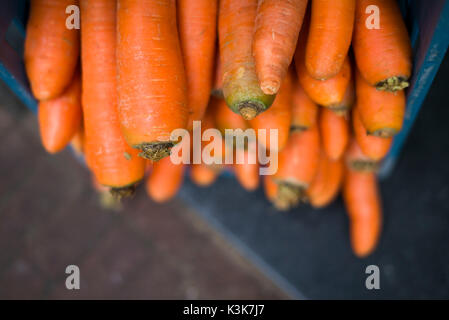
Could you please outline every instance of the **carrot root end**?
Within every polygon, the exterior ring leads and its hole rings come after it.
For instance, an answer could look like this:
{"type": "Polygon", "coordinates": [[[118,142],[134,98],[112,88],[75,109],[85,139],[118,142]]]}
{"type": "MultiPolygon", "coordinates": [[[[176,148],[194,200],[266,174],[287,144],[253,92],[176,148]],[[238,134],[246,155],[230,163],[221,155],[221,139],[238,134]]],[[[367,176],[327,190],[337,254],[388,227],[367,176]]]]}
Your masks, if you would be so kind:
{"type": "Polygon", "coordinates": [[[242,102],[237,105],[237,109],[241,115],[245,120],[251,120],[253,119],[260,113],[265,109],[262,103],[254,101],[246,101],[242,102]]]}
{"type": "Polygon", "coordinates": [[[278,191],[276,199],[273,202],[275,206],[278,210],[285,211],[290,209],[299,205],[299,203],[305,200],[305,187],[286,182],[283,181],[278,183],[278,191]]]}
{"type": "Polygon", "coordinates": [[[376,89],[382,91],[394,92],[402,90],[408,87],[409,83],[406,78],[394,76],[387,79],[376,84],[376,89]]]}
{"type": "Polygon", "coordinates": [[[144,143],[134,147],[140,150],[139,156],[146,159],[154,161],[158,161],[163,158],[170,155],[171,148],[174,146],[174,142],[155,142],[151,143],[144,143]]]}
{"type": "Polygon", "coordinates": [[[122,187],[114,187],[110,188],[110,193],[112,196],[116,201],[120,201],[123,199],[132,197],[134,195],[136,188],[134,184],[133,185],[122,187]]]}

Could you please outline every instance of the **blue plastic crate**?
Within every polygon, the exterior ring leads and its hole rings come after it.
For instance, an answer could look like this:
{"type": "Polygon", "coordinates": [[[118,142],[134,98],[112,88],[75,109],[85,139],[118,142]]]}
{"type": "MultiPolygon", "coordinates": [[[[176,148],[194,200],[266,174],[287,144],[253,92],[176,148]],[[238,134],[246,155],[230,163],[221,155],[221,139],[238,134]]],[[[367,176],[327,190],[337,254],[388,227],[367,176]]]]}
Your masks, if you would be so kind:
{"type": "MultiPolygon", "coordinates": [[[[403,129],[395,138],[391,149],[384,161],[379,174],[381,178],[389,177],[401,153],[402,148],[410,131],[441,63],[443,59],[449,43],[449,2],[445,0],[434,0],[430,1],[418,0],[401,0],[399,2],[403,13],[408,25],[414,52],[414,67],[410,87],[407,91],[407,105],[403,129]]],[[[23,102],[28,107],[36,113],[37,104],[30,91],[23,64],[23,45],[25,34],[25,20],[28,1],[22,0],[20,1],[2,1],[0,5],[0,77],[23,102]]]]}

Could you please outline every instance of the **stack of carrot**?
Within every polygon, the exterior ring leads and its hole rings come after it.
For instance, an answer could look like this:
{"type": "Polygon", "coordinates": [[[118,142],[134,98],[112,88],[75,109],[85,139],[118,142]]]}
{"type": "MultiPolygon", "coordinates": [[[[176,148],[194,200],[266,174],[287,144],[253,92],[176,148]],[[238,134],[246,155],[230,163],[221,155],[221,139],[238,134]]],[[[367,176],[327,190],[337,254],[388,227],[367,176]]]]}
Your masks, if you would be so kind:
{"type": "MultiPolygon", "coordinates": [[[[56,153],[69,144],[78,152],[83,154],[99,189],[106,187],[115,197],[121,198],[132,194],[137,183],[145,178],[148,195],[157,202],[167,201],[176,194],[182,183],[186,165],[173,163],[169,153],[183,151],[191,139],[173,137],[175,129],[192,130],[195,121],[201,120],[201,130],[215,128],[224,133],[226,129],[277,129],[277,140],[248,141],[242,148],[245,159],[231,159],[231,165],[196,162],[190,166],[190,178],[201,187],[211,185],[225,167],[231,169],[243,187],[250,191],[259,187],[259,171],[266,163],[252,164],[249,160],[261,148],[278,156],[276,173],[262,176],[267,197],[279,210],[286,210],[305,202],[316,208],[327,206],[341,190],[349,213],[352,247],[357,256],[365,256],[374,250],[380,234],[382,213],[375,172],[379,162],[388,152],[394,135],[401,130],[406,102],[404,92],[411,74],[411,48],[406,28],[395,0],[139,0],[32,0],[25,44],[25,65],[33,93],[39,101],[39,123],[42,142],[47,152],[56,153]],[[80,7],[80,29],[68,28],[66,8],[74,4],[80,7]]],[[[235,149],[218,134],[211,138],[225,150],[235,149]]],[[[214,159],[224,159],[226,152],[214,151],[214,159]]],[[[211,152],[203,142],[199,152],[211,152]]]]}

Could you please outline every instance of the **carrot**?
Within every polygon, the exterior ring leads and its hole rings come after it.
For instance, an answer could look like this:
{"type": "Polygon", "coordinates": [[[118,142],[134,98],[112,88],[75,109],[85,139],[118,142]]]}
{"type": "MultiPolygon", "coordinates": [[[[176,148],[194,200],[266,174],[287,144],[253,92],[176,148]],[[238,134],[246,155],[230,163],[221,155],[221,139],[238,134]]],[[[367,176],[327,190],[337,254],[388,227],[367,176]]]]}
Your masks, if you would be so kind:
{"type": "Polygon", "coordinates": [[[42,143],[47,152],[51,153],[55,153],[60,151],[68,145],[80,126],[82,117],[81,100],[81,92],[80,77],[77,73],[73,78],[72,82],[62,94],[56,98],[39,102],[38,115],[40,134],[42,143]]]}
{"type": "Polygon", "coordinates": [[[75,29],[68,29],[66,26],[66,20],[68,16],[66,13],[66,7],[70,5],[78,5],[78,0],[31,0],[30,12],[27,26],[24,53],[25,66],[34,96],[39,100],[45,100],[55,98],[61,94],[70,83],[73,77],[77,63],[79,54],[79,31],[75,29]]]}
{"type": "Polygon", "coordinates": [[[85,145],[85,141],[84,126],[82,122],[81,122],[79,127],[75,134],[72,138],[70,142],[70,146],[75,150],[76,154],[81,155],[85,154],[84,153],[85,145]]]}
{"type": "Polygon", "coordinates": [[[263,1],[258,1],[257,13],[255,23],[255,30],[252,50],[256,66],[256,70],[260,86],[264,93],[270,95],[277,93],[292,61],[296,46],[298,37],[303,21],[308,1],[306,0],[292,0],[288,1],[272,0],[265,0],[263,1]]]}
{"type": "Polygon", "coordinates": [[[342,68],[350,46],[351,42],[354,23],[356,0],[341,0],[337,1],[321,0],[313,0],[311,9],[310,30],[308,35],[305,58],[305,65],[308,72],[313,78],[320,80],[325,80],[336,76],[342,68]]]}
{"type": "Polygon", "coordinates": [[[306,23],[305,26],[301,32],[300,35],[299,41],[295,55],[295,64],[296,70],[300,84],[311,99],[316,103],[325,107],[338,107],[342,102],[351,79],[351,66],[348,57],[346,57],[339,73],[333,77],[326,80],[318,80],[312,77],[308,72],[305,63],[305,52],[308,27],[306,23]]]}
{"type": "Polygon", "coordinates": [[[279,201],[286,203],[288,207],[292,207],[298,204],[304,197],[304,192],[312,182],[317,171],[320,154],[320,140],[318,128],[315,126],[308,130],[301,132],[295,132],[291,133],[287,146],[278,154],[278,170],[273,176],[274,181],[278,183],[279,187],[278,194],[279,201]]]}
{"type": "Polygon", "coordinates": [[[363,173],[348,169],[346,172],[343,190],[344,201],[347,209],[350,221],[350,230],[351,242],[354,253],[359,257],[363,257],[369,255],[374,250],[379,238],[382,222],[382,216],[380,198],[375,173],[363,173]]]}
{"type": "Polygon", "coordinates": [[[249,158],[251,152],[258,152],[253,150],[248,149],[243,151],[244,153],[244,162],[240,164],[235,161],[232,167],[235,174],[237,180],[245,190],[250,191],[257,189],[259,182],[259,165],[257,162],[257,158],[255,163],[250,163],[249,158]]]}
{"type": "Polygon", "coordinates": [[[217,16],[217,0],[199,0],[195,1],[187,0],[177,0],[178,25],[187,81],[187,88],[188,102],[190,114],[188,121],[188,129],[191,130],[193,126],[192,122],[203,118],[208,102],[212,86],[215,57],[216,22],[217,16]]]}
{"type": "Polygon", "coordinates": [[[220,57],[222,65],[223,77],[223,93],[227,104],[234,112],[242,115],[246,120],[250,120],[270,107],[274,99],[274,95],[268,95],[264,94],[260,87],[256,73],[254,59],[252,55],[252,44],[257,5],[257,0],[221,0],[219,10],[219,23],[218,27],[219,33],[220,57]]]}
{"type": "Polygon", "coordinates": [[[386,138],[391,137],[398,133],[401,129],[405,112],[406,99],[403,91],[392,93],[390,92],[380,91],[373,87],[357,72],[356,75],[356,88],[357,102],[362,122],[368,133],[368,134],[386,138]]]}
{"type": "Polygon", "coordinates": [[[193,164],[191,165],[190,176],[193,182],[197,185],[203,187],[209,186],[210,185],[217,179],[218,175],[218,171],[216,170],[212,167],[206,164],[202,163],[200,164],[193,164]]]}
{"type": "Polygon", "coordinates": [[[183,164],[174,164],[168,156],[166,158],[154,163],[152,172],[146,181],[146,190],[149,197],[156,202],[160,203],[168,201],[176,195],[181,186],[183,181],[185,165],[183,164]]]}
{"type": "Polygon", "coordinates": [[[353,106],[355,102],[355,95],[354,80],[351,76],[351,80],[348,85],[342,101],[339,103],[331,106],[329,109],[340,115],[346,115],[348,112],[353,106]]]}
{"type": "Polygon", "coordinates": [[[116,3],[108,0],[101,0],[95,1],[81,0],[82,56],[82,101],[84,116],[87,161],[95,176],[100,184],[110,187],[113,194],[118,197],[126,196],[133,192],[135,183],[142,179],[144,175],[145,161],[138,157],[138,152],[127,144],[121,132],[117,111],[116,66],[115,42],[116,34],[116,3]]]}
{"type": "Polygon", "coordinates": [[[345,154],[345,160],[346,164],[351,170],[371,172],[372,171],[377,171],[378,167],[378,161],[373,160],[363,153],[355,138],[352,138],[349,144],[345,154]]]}
{"type": "Polygon", "coordinates": [[[401,90],[409,86],[408,80],[411,75],[412,64],[411,60],[412,52],[409,37],[396,0],[357,0],[353,41],[353,46],[358,69],[369,84],[380,90],[391,91],[396,91],[401,90]],[[367,28],[366,24],[369,22],[369,16],[366,12],[367,6],[376,6],[379,10],[379,29],[371,28],[367,28]]]}
{"type": "Polygon", "coordinates": [[[301,131],[309,129],[317,124],[318,112],[318,107],[309,97],[305,92],[298,81],[296,81],[293,91],[292,121],[291,130],[294,131],[301,131]]]}
{"type": "Polygon", "coordinates": [[[118,0],[117,21],[118,104],[119,113],[122,131],[129,145],[140,150],[139,156],[156,161],[170,154],[170,150],[177,141],[171,141],[171,132],[176,129],[186,127],[188,114],[187,93],[187,87],[176,23],[176,13],[175,0],[162,0],[158,1],[144,0],[139,1],[127,0],[118,0]]]}
{"type": "Polygon", "coordinates": [[[334,112],[330,109],[322,108],[320,112],[320,117],[319,122],[321,135],[323,144],[323,148],[328,157],[333,160],[337,160],[340,159],[344,152],[348,143],[349,137],[349,125],[348,121],[345,116],[339,115],[334,112]]]}
{"type": "Polygon", "coordinates": [[[392,138],[384,138],[368,135],[366,131],[360,118],[360,115],[357,108],[354,108],[352,115],[352,121],[354,130],[354,134],[357,141],[363,153],[371,159],[375,161],[380,161],[388,152],[391,146],[392,142],[392,138]]]}
{"type": "Polygon", "coordinates": [[[291,74],[287,74],[279,92],[275,99],[273,104],[270,109],[261,114],[257,117],[249,121],[250,125],[257,133],[259,129],[265,130],[266,134],[266,139],[259,140],[259,144],[269,150],[278,151],[284,148],[288,140],[291,122],[292,114],[292,78],[291,74]],[[275,148],[270,143],[271,139],[271,130],[277,130],[277,148],[275,148]]]}
{"type": "Polygon", "coordinates": [[[344,167],[343,161],[341,160],[334,161],[328,158],[324,152],[322,152],[317,173],[313,181],[310,186],[306,191],[308,200],[314,208],[321,208],[329,204],[337,195],[343,179],[344,167]]]}

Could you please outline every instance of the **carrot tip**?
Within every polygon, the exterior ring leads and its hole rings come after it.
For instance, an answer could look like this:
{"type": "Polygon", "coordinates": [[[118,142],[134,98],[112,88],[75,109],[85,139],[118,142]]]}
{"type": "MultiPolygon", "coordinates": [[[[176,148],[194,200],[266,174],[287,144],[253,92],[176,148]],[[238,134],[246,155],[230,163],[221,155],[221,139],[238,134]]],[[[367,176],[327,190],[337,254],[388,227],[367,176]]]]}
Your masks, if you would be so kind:
{"type": "Polygon", "coordinates": [[[384,128],[372,132],[368,132],[369,135],[372,135],[377,137],[386,138],[390,138],[397,134],[398,132],[398,130],[393,128],[384,128]]]}
{"type": "Polygon", "coordinates": [[[279,90],[280,86],[280,84],[278,81],[270,80],[266,80],[260,84],[261,89],[265,94],[270,95],[276,94],[279,90]]]}
{"type": "Polygon", "coordinates": [[[376,84],[376,89],[382,91],[394,92],[402,90],[408,87],[409,83],[406,78],[394,76],[387,79],[376,84]]]}
{"type": "Polygon", "coordinates": [[[174,142],[155,142],[151,143],[144,143],[136,146],[134,147],[140,150],[139,156],[146,159],[154,161],[158,161],[163,158],[170,155],[171,148],[174,146],[174,142]]]}
{"type": "Polygon", "coordinates": [[[239,112],[245,120],[251,120],[255,118],[262,110],[264,110],[263,106],[261,103],[254,101],[245,101],[238,104],[237,109],[239,112]]]}
{"type": "Polygon", "coordinates": [[[305,200],[305,190],[303,186],[296,185],[283,181],[278,183],[278,190],[277,197],[274,201],[274,206],[280,210],[285,211],[297,206],[300,202],[305,200]]]}
{"type": "Polygon", "coordinates": [[[360,172],[375,172],[377,171],[379,167],[379,163],[375,161],[371,160],[354,160],[349,163],[349,166],[352,170],[360,172]]]}
{"type": "Polygon", "coordinates": [[[115,188],[115,187],[110,188],[110,193],[115,200],[120,201],[123,199],[131,197],[134,195],[136,189],[135,185],[132,185],[128,186],[115,188]]]}

